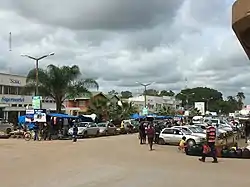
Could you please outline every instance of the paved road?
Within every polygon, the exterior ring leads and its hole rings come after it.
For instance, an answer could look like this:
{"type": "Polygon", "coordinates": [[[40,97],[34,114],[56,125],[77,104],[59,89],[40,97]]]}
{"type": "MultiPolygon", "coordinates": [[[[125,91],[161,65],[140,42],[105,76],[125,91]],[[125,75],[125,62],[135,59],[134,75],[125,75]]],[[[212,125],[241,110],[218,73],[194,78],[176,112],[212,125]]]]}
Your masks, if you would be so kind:
{"type": "Polygon", "coordinates": [[[81,140],[76,143],[68,141],[34,142],[33,141],[27,142],[20,140],[0,140],[0,156],[1,162],[0,166],[1,172],[0,177],[1,187],[102,187],[164,187],[168,186],[173,187],[199,187],[197,186],[206,187],[216,186],[225,187],[246,186],[250,184],[249,172],[250,166],[249,160],[221,159],[219,164],[205,163],[198,162],[196,157],[189,157],[177,151],[176,147],[168,146],[156,146],[154,151],[150,152],[147,146],[142,146],[138,144],[138,140],[136,135],[123,135],[125,136],[106,137],[81,140]],[[202,184],[202,180],[210,182],[210,184],[202,184]]]}

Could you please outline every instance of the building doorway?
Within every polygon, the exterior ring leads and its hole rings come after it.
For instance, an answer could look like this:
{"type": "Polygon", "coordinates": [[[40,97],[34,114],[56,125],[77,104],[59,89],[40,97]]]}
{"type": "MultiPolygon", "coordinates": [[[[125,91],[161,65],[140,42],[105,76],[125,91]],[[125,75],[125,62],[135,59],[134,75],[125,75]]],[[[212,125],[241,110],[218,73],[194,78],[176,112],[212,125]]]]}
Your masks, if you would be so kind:
{"type": "Polygon", "coordinates": [[[8,120],[9,122],[15,124],[13,125],[17,125],[18,119],[18,112],[16,111],[12,111],[8,112],[8,120]]]}

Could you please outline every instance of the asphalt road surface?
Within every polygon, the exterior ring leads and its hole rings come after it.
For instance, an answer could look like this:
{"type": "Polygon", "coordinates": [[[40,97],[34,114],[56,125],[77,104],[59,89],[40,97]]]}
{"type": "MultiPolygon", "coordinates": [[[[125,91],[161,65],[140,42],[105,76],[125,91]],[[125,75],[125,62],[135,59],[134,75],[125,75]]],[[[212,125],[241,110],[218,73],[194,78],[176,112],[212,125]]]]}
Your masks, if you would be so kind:
{"type": "Polygon", "coordinates": [[[10,139],[8,140],[0,140],[0,158],[1,162],[0,167],[0,186],[3,187],[150,187],[212,187],[232,187],[239,186],[243,187],[250,184],[249,172],[250,168],[250,160],[226,159],[220,159],[218,164],[212,164],[209,158],[207,163],[200,163],[197,157],[190,157],[178,152],[176,147],[172,146],[155,146],[155,151],[149,151],[147,145],[139,145],[137,135],[124,135],[120,136],[106,137],[80,140],[76,143],[69,141],[43,141],[39,142],[10,139]]]}

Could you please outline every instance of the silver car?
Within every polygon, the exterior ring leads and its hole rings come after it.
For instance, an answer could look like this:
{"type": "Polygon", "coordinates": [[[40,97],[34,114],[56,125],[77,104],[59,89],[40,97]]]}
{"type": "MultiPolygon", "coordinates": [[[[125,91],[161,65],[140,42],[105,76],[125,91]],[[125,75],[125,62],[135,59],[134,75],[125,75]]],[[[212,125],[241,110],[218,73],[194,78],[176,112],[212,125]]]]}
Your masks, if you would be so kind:
{"type": "Polygon", "coordinates": [[[7,134],[10,134],[14,129],[14,125],[13,124],[8,122],[9,121],[0,120],[0,132],[7,134]]]}
{"type": "MultiPolygon", "coordinates": [[[[81,122],[76,124],[78,128],[78,136],[82,137],[95,136],[99,136],[99,128],[96,123],[90,122],[81,122]]],[[[73,128],[70,128],[68,131],[69,136],[70,135],[73,135],[73,128]]]]}
{"type": "Polygon", "coordinates": [[[99,127],[99,131],[100,135],[115,135],[116,133],[116,127],[114,126],[115,125],[109,122],[101,122],[103,123],[98,123],[97,126],[99,127]]]}
{"type": "Polygon", "coordinates": [[[159,138],[159,144],[169,144],[178,145],[183,136],[185,136],[187,144],[191,146],[197,144],[204,142],[206,139],[188,132],[189,131],[184,131],[183,129],[175,128],[164,128],[161,132],[159,138]]]}

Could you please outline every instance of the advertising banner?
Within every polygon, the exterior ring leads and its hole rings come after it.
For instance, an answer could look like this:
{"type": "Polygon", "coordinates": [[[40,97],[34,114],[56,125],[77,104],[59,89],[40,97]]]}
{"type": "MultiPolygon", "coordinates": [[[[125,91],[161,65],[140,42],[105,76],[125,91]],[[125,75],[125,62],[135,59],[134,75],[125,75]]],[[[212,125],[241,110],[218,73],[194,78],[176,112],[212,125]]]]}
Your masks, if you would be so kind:
{"type": "Polygon", "coordinates": [[[32,98],[32,108],[35,109],[41,109],[42,97],[40,96],[35,96],[33,97],[32,98]]]}
{"type": "Polygon", "coordinates": [[[26,113],[25,122],[46,122],[46,109],[28,109],[30,110],[26,110],[26,113]]]}
{"type": "Polygon", "coordinates": [[[34,122],[46,122],[46,109],[34,109],[34,122]]]}
{"type": "Polygon", "coordinates": [[[195,108],[200,111],[201,115],[205,115],[205,102],[195,102],[195,108]]]}

